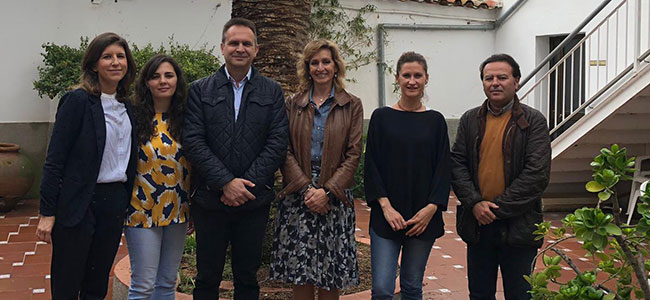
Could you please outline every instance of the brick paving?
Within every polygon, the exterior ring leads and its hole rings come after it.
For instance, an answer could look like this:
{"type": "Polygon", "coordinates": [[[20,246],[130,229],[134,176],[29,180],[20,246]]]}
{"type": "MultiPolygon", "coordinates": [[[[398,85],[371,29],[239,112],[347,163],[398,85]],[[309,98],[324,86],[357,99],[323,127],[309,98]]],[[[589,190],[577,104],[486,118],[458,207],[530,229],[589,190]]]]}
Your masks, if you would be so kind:
{"type": "MultiPolygon", "coordinates": [[[[50,275],[51,245],[43,242],[37,242],[35,235],[36,228],[38,221],[38,199],[29,199],[19,202],[15,209],[7,213],[0,213],[0,300],[30,300],[51,299],[50,288],[50,275]]],[[[122,246],[118,251],[116,262],[127,255],[126,247],[122,246]]],[[[108,287],[112,287],[113,276],[111,276],[108,287]]],[[[106,299],[112,299],[110,288],[106,299]]],[[[121,244],[125,245],[124,238],[121,244]]]]}
{"type": "MultiPolygon", "coordinates": [[[[36,241],[34,234],[38,220],[38,199],[31,199],[20,202],[17,208],[10,212],[0,215],[0,299],[27,300],[50,299],[49,267],[51,256],[51,245],[36,241]]],[[[446,234],[435,242],[429,258],[425,274],[423,290],[425,299],[468,299],[465,252],[466,246],[455,232],[455,209],[457,201],[451,194],[449,210],[443,214],[446,234]]],[[[357,238],[362,242],[369,243],[368,224],[370,210],[362,201],[355,201],[355,208],[357,216],[357,238]]],[[[567,253],[579,267],[586,267],[588,262],[582,257],[584,253],[579,244],[574,242],[566,245],[567,253]]],[[[563,213],[546,213],[545,218],[552,221],[552,225],[559,226],[563,213]]],[[[371,294],[367,291],[358,294],[343,296],[343,300],[369,299],[371,294]]],[[[118,252],[116,263],[127,254],[124,240],[123,245],[118,252]]],[[[499,282],[497,299],[504,299],[500,281],[499,282]]],[[[564,274],[569,274],[570,270],[563,270],[564,274]]],[[[112,276],[108,287],[112,287],[112,276]]],[[[112,298],[109,290],[108,300],[112,298]]]]}
{"type": "MultiPolygon", "coordinates": [[[[455,214],[458,201],[452,193],[449,200],[448,211],[443,213],[443,219],[445,223],[445,235],[434,242],[428,261],[423,282],[423,299],[469,299],[469,294],[467,286],[466,261],[466,245],[456,233],[455,222],[455,214]]],[[[370,210],[362,201],[356,201],[355,206],[357,225],[357,238],[362,241],[369,240],[368,225],[370,210]]],[[[580,266],[585,267],[587,263],[579,259],[585,253],[578,242],[572,242],[565,245],[567,254],[580,266]]],[[[546,220],[551,220],[553,226],[560,226],[565,213],[546,213],[544,216],[546,220]]],[[[499,276],[497,290],[497,299],[504,299],[501,279],[499,276]]],[[[352,297],[343,299],[370,299],[367,297],[352,297]]],[[[568,270],[563,269],[563,277],[572,273],[568,270]]],[[[538,260],[538,268],[543,264],[538,260]]]]}

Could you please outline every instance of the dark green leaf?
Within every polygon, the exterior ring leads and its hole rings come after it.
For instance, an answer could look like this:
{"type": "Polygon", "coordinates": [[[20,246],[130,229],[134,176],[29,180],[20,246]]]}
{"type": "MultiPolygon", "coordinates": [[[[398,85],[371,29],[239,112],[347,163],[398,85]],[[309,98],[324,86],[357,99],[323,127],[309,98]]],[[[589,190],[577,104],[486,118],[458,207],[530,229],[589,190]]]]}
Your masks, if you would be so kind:
{"type": "Polygon", "coordinates": [[[617,236],[622,234],[621,229],[616,225],[612,223],[610,223],[606,225],[605,228],[608,234],[617,236]]]}
{"type": "Polygon", "coordinates": [[[592,240],[593,246],[600,250],[602,250],[606,247],[607,243],[607,239],[605,236],[599,235],[594,234],[592,240]]]}

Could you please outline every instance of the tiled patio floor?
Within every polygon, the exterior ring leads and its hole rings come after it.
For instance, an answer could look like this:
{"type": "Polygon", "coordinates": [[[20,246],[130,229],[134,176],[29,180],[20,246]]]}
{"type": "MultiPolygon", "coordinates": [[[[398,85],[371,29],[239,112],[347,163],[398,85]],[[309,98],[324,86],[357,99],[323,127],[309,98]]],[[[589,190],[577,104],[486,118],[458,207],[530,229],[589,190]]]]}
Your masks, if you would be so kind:
{"type": "MultiPolygon", "coordinates": [[[[455,223],[457,199],[451,194],[449,201],[448,211],[442,213],[445,224],[445,235],[436,241],[430,254],[423,281],[423,299],[469,299],[469,294],[467,286],[466,261],[466,245],[456,233],[455,223]]],[[[361,240],[369,238],[368,225],[370,210],[363,202],[356,201],[357,233],[357,237],[361,240]]],[[[564,244],[567,254],[574,260],[579,267],[585,267],[587,263],[577,259],[585,253],[580,244],[573,242],[564,244]]],[[[544,216],[546,220],[551,220],[553,225],[557,226],[562,225],[560,221],[567,213],[546,213],[544,216]]],[[[504,299],[500,277],[497,288],[497,299],[504,299]]],[[[561,271],[566,274],[571,274],[568,268],[561,271]]],[[[540,259],[538,266],[543,266],[540,259]]],[[[357,298],[360,299],[370,299],[369,295],[367,298],[357,298]]]]}
{"type": "MultiPolygon", "coordinates": [[[[50,275],[51,245],[43,242],[37,242],[35,235],[36,228],[38,221],[38,199],[29,199],[19,203],[16,209],[4,214],[0,213],[0,300],[32,300],[51,299],[50,288],[50,275]]],[[[119,250],[115,261],[117,262],[127,254],[126,247],[122,246],[119,250]]],[[[112,299],[111,290],[106,299],[112,299]]],[[[112,287],[112,275],[108,287],[112,287]]],[[[122,244],[126,245],[123,238],[122,244]]]]}
{"type": "MultiPolygon", "coordinates": [[[[51,246],[44,243],[37,242],[34,234],[38,220],[38,199],[24,200],[15,210],[0,216],[0,298],[9,300],[50,299],[49,265],[51,256],[51,246]]],[[[451,195],[449,209],[444,215],[446,234],[441,238],[437,240],[431,252],[424,278],[424,299],[468,299],[466,274],[465,245],[455,232],[455,213],[456,199],[451,195]]],[[[362,202],[356,200],[357,226],[357,238],[363,242],[368,242],[368,228],[369,208],[362,202]]],[[[566,244],[568,255],[573,258],[579,267],[584,267],[586,262],[580,259],[583,252],[578,243],[566,244]]],[[[556,213],[547,213],[544,217],[557,225],[564,214],[556,213]]],[[[342,299],[370,299],[369,293],[363,293],[352,296],[347,296],[342,299]]],[[[126,255],[126,247],[122,246],[118,253],[117,262],[126,255]]],[[[502,289],[499,285],[497,299],[503,299],[502,289]]]]}

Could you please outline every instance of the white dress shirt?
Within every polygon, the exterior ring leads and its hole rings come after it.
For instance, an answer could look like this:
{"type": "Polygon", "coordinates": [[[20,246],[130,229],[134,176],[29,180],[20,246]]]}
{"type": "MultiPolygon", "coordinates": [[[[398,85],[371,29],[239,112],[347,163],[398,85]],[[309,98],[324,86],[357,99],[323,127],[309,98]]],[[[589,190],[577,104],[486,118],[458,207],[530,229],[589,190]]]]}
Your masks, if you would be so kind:
{"type": "Polygon", "coordinates": [[[230,75],[226,66],[225,70],[227,78],[232,82],[233,89],[234,95],[234,108],[235,120],[237,120],[242,98],[244,87],[247,81],[249,80],[252,73],[252,68],[249,68],[249,70],[245,77],[239,82],[236,82],[234,78],[230,75]]]}
{"type": "Polygon", "coordinates": [[[125,182],[127,179],[126,171],[130,157],[131,139],[131,134],[132,126],[124,104],[117,101],[115,94],[110,95],[102,93],[100,97],[104,113],[106,128],[106,139],[101,163],[97,183],[125,182]]]}

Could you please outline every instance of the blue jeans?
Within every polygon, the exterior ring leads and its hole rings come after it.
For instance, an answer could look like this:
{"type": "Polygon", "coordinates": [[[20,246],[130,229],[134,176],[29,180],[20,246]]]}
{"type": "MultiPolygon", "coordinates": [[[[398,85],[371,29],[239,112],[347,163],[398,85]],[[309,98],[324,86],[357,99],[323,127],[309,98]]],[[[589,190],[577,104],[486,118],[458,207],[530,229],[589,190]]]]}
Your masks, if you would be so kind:
{"type": "Polygon", "coordinates": [[[397,265],[400,249],[402,253],[400,265],[400,290],[401,299],[406,300],[414,299],[418,300],[422,300],[422,282],[427,262],[434,240],[428,241],[406,237],[401,240],[394,240],[382,238],[370,228],[371,248],[372,300],[392,300],[394,295],[397,265]]]}
{"type": "Polygon", "coordinates": [[[178,271],[185,243],[187,223],[150,228],[142,228],[126,227],[125,232],[132,273],[128,299],[174,299],[178,271]]]}

